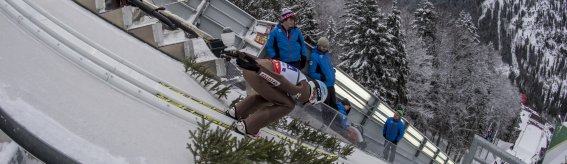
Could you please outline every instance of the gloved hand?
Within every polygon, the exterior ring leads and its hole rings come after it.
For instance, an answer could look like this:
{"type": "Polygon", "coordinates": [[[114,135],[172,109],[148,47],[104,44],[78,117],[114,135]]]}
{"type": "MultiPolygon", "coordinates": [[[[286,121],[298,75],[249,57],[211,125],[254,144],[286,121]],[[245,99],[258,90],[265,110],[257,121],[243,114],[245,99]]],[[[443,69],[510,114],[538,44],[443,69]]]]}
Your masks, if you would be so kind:
{"type": "Polygon", "coordinates": [[[397,145],[398,141],[393,141],[392,143],[395,145],[397,145]]]}
{"type": "Polygon", "coordinates": [[[240,58],[237,58],[236,62],[238,66],[244,69],[256,72],[257,72],[261,69],[257,66],[257,64],[258,63],[253,60],[249,60],[247,61],[240,58]]]}

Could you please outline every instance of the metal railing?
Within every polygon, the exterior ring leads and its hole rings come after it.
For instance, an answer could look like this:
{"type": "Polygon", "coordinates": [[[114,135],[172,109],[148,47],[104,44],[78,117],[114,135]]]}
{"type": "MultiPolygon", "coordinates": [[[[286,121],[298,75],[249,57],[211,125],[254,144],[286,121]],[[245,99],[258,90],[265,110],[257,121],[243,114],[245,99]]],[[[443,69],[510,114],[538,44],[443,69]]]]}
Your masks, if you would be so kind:
{"type": "MultiPolygon", "coordinates": [[[[390,107],[382,102],[380,98],[375,96],[361,85],[341,70],[336,67],[336,84],[335,89],[339,97],[349,99],[354,110],[350,113],[349,118],[353,122],[357,122],[364,127],[371,127],[378,132],[373,133],[368,137],[372,137],[377,140],[381,140],[383,138],[381,134],[381,129],[387,117],[390,117],[394,115],[394,110],[390,107]]],[[[440,163],[454,163],[447,155],[424,135],[417,130],[411,123],[404,119],[404,123],[406,124],[406,135],[404,135],[404,143],[408,143],[406,144],[400,143],[401,151],[405,151],[413,156],[407,159],[413,159],[407,162],[415,161],[415,158],[424,163],[429,163],[433,162],[440,163]],[[426,158],[430,160],[428,162],[426,158]]],[[[381,143],[383,146],[383,141],[381,143]]]]}
{"type": "Polygon", "coordinates": [[[512,164],[524,164],[525,162],[500,148],[490,142],[479,136],[475,135],[468,152],[464,157],[462,162],[463,164],[480,163],[487,163],[487,158],[490,154],[493,159],[499,159],[507,163],[512,164]]]}
{"type": "MultiPolygon", "coordinates": [[[[346,116],[336,110],[325,104],[320,105],[299,107],[290,114],[291,117],[308,123],[312,128],[321,130],[321,131],[334,136],[344,142],[354,144],[358,149],[378,158],[384,159],[383,156],[384,145],[387,141],[382,136],[383,123],[378,121],[374,118],[369,118],[364,124],[360,124],[362,114],[360,110],[352,108],[350,113],[346,116]],[[346,128],[341,126],[341,121],[340,117],[348,117],[347,125],[356,128],[361,131],[364,140],[360,143],[352,143],[347,133],[348,133],[346,128]]],[[[395,162],[400,163],[453,163],[449,158],[438,149],[432,150],[433,145],[425,140],[421,142],[416,142],[420,145],[416,146],[407,139],[413,137],[412,134],[407,132],[404,136],[404,140],[399,142],[397,146],[395,162]]]]}

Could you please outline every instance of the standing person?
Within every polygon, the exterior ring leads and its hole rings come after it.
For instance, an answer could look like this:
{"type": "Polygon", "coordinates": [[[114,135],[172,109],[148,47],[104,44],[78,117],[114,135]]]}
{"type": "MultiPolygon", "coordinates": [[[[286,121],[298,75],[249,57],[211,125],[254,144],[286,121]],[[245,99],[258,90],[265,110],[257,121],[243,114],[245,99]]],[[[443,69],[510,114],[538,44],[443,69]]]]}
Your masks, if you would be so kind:
{"type": "Polygon", "coordinates": [[[403,115],[403,111],[401,110],[396,110],[394,117],[389,117],[386,121],[383,130],[383,136],[385,137],[386,141],[385,141],[383,154],[385,159],[390,162],[393,163],[396,153],[396,149],[398,142],[402,139],[405,132],[405,126],[401,119],[403,115]]]}
{"type": "Polygon", "coordinates": [[[324,37],[320,37],[317,42],[317,46],[313,48],[311,52],[309,65],[308,72],[308,76],[314,79],[321,80],[326,84],[329,95],[325,101],[325,103],[335,111],[323,108],[322,113],[323,124],[330,124],[333,117],[338,116],[337,112],[339,109],[337,105],[337,101],[335,92],[334,88],[335,80],[335,70],[331,61],[329,50],[330,45],[328,39],[324,37]]]}
{"type": "Polygon", "coordinates": [[[276,59],[282,61],[295,67],[296,68],[303,69],[305,65],[307,55],[306,46],[304,42],[304,38],[299,28],[295,24],[296,15],[288,8],[283,8],[279,22],[274,29],[270,32],[268,40],[266,46],[266,51],[269,59],[276,59]]]}
{"type": "Polygon", "coordinates": [[[351,109],[351,107],[350,103],[348,99],[344,99],[344,101],[337,101],[338,110],[340,114],[338,114],[336,119],[333,122],[333,126],[332,124],[331,129],[338,133],[340,135],[341,135],[350,141],[352,144],[359,145],[363,142],[364,142],[363,135],[362,127],[358,126],[354,126],[348,119],[348,114],[351,109]]]}
{"type": "Polygon", "coordinates": [[[348,99],[344,99],[344,101],[337,101],[338,110],[340,114],[338,118],[340,121],[341,128],[347,128],[348,124],[347,125],[348,119],[348,113],[350,112],[351,108],[350,102],[348,99]]]}
{"type": "Polygon", "coordinates": [[[308,73],[308,77],[322,81],[326,84],[329,95],[325,101],[325,103],[334,109],[338,109],[336,96],[334,88],[335,82],[335,70],[332,63],[331,58],[329,51],[330,44],[327,38],[323,37],[318,39],[317,46],[313,48],[310,58],[308,73]]]}
{"type": "Polygon", "coordinates": [[[262,128],[286,115],[294,109],[296,102],[304,104],[317,104],[322,102],[326,99],[327,93],[325,84],[321,81],[308,79],[301,71],[294,67],[278,60],[270,59],[259,59],[255,57],[241,52],[237,52],[236,57],[237,65],[243,69],[243,77],[258,94],[248,96],[234,107],[225,111],[225,114],[235,119],[239,120],[236,124],[237,131],[257,139],[259,130],[262,128]]]}

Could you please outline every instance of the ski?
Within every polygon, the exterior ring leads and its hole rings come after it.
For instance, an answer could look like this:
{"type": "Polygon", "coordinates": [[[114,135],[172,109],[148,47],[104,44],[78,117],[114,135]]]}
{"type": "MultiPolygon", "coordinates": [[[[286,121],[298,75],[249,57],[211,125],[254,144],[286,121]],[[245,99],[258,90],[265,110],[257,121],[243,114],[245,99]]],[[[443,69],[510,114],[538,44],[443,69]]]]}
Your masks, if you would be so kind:
{"type": "MultiPolygon", "coordinates": [[[[165,96],[160,94],[156,94],[157,97],[181,109],[191,113],[197,116],[220,126],[225,128],[230,129],[235,132],[241,134],[232,124],[234,123],[229,124],[225,122],[220,121],[211,117],[201,113],[169,98],[165,96]]],[[[220,114],[224,117],[226,117],[231,120],[237,121],[225,115],[223,110],[217,108],[205,102],[191,96],[185,93],[181,90],[174,87],[163,82],[157,82],[167,88],[175,92],[188,99],[198,103],[220,114]]],[[[260,130],[264,133],[269,134],[280,139],[292,144],[299,142],[297,140],[288,136],[272,130],[263,128],[265,129],[260,130]]],[[[323,150],[318,149],[310,145],[302,144],[303,147],[309,150],[316,152],[317,154],[322,155],[328,158],[338,158],[337,154],[333,154],[323,150]]],[[[265,135],[261,137],[266,137],[265,135]]]]}

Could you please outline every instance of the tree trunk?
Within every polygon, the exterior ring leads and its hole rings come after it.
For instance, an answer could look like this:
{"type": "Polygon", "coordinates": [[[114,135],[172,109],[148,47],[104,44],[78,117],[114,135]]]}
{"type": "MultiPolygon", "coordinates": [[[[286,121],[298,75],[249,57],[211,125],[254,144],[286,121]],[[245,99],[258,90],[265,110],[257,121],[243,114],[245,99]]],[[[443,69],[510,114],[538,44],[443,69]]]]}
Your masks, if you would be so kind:
{"type": "Polygon", "coordinates": [[[441,139],[441,135],[440,134],[437,136],[436,143],[434,143],[438,146],[441,146],[439,144],[441,139]]]}
{"type": "Polygon", "coordinates": [[[452,149],[451,144],[448,143],[445,151],[447,152],[447,156],[450,157],[451,153],[452,155],[451,147],[452,149]]]}
{"type": "Polygon", "coordinates": [[[434,139],[436,139],[434,138],[438,135],[438,131],[436,131],[433,133],[432,134],[431,138],[434,139]]]}
{"type": "Polygon", "coordinates": [[[445,148],[445,151],[448,152],[449,152],[450,144],[448,142],[445,148]]]}
{"type": "Polygon", "coordinates": [[[457,159],[456,163],[460,163],[461,161],[461,159],[463,155],[462,151],[459,151],[457,155],[456,161],[457,159]]]}

